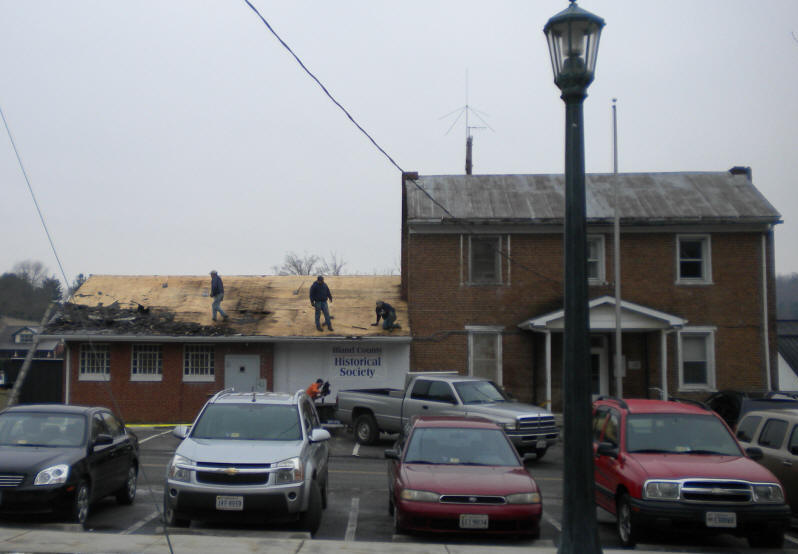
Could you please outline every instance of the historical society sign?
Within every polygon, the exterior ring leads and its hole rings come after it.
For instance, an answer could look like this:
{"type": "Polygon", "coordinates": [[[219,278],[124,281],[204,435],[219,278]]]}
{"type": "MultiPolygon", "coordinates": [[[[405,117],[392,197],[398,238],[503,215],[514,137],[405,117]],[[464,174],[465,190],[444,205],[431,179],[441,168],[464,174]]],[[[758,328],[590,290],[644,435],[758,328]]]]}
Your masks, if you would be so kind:
{"type": "Polygon", "coordinates": [[[334,346],[332,350],[334,374],[336,378],[353,378],[358,380],[367,379],[382,379],[386,377],[383,362],[382,346],[369,346],[353,345],[351,346],[334,346]]]}

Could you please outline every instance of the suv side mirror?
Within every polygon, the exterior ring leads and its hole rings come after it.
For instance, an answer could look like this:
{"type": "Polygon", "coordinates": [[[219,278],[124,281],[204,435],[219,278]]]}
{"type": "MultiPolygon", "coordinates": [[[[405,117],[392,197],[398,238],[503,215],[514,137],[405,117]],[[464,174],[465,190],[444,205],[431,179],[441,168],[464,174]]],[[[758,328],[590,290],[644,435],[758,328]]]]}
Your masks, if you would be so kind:
{"type": "Polygon", "coordinates": [[[320,442],[329,440],[331,437],[330,432],[324,429],[315,428],[311,430],[310,437],[310,442],[320,442]]]}
{"type": "Polygon", "coordinates": [[[183,439],[187,437],[191,429],[190,425],[181,424],[174,427],[172,434],[178,438],[183,439]]]}
{"type": "Polygon", "coordinates": [[[112,444],[113,442],[113,438],[110,434],[101,433],[96,436],[93,442],[93,445],[96,446],[112,444]]]}
{"type": "Polygon", "coordinates": [[[399,453],[397,450],[393,449],[386,449],[384,452],[384,457],[387,459],[399,460],[399,453]]]}
{"type": "Polygon", "coordinates": [[[749,447],[745,449],[746,455],[753,460],[759,460],[763,458],[763,452],[761,448],[757,447],[749,447]]]}
{"type": "Polygon", "coordinates": [[[618,447],[609,442],[600,442],[597,448],[597,454],[600,456],[609,456],[617,459],[619,452],[618,447]]]}

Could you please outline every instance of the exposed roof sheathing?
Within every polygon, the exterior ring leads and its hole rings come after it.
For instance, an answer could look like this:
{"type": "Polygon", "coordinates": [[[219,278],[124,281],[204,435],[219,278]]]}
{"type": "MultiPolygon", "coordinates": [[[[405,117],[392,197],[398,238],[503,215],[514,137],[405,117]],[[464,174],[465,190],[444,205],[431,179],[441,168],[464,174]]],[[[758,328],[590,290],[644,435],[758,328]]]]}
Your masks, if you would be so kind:
{"type": "Polygon", "coordinates": [[[777,323],[777,337],[778,351],[792,369],[798,374],[798,320],[779,320],[777,323]]]}
{"type": "MultiPolygon", "coordinates": [[[[726,222],[777,223],[781,216],[745,175],[723,172],[586,174],[586,207],[588,220],[611,221],[614,217],[616,185],[620,215],[624,222],[726,222]]],[[[429,195],[425,194],[411,181],[405,181],[408,220],[412,222],[433,222],[452,218],[495,222],[554,223],[564,219],[564,175],[546,175],[456,175],[420,176],[416,181],[429,195]],[[430,197],[452,214],[446,214],[430,197]]]]}
{"type": "Polygon", "coordinates": [[[329,304],[334,332],[315,330],[314,311],[309,302],[309,288],[317,276],[222,276],[225,294],[221,307],[229,315],[229,320],[213,322],[211,318],[210,276],[124,276],[92,275],[76,293],[73,300],[83,314],[94,309],[92,318],[74,314],[64,320],[54,319],[47,327],[46,334],[97,334],[99,320],[105,321],[104,334],[145,335],[235,335],[265,337],[375,336],[409,336],[406,302],[399,300],[400,276],[324,276],[333,296],[333,302],[329,304]],[[375,321],[375,300],[382,300],[394,306],[402,328],[391,332],[369,325],[375,321]],[[108,313],[109,306],[116,311],[119,333],[113,333],[114,320],[108,313]]]}

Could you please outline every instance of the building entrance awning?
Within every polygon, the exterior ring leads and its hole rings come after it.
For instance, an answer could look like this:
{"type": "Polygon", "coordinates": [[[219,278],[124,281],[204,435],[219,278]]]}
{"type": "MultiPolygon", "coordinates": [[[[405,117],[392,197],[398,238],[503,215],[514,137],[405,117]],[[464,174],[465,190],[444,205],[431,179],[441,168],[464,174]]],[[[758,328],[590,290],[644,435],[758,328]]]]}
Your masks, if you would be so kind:
{"type": "MultiPolygon", "coordinates": [[[[621,300],[621,327],[623,331],[648,331],[665,330],[683,327],[687,323],[686,319],[641,305],[621,300]]],[[[589,327],[592,332],[603,331],[612,331],[616,329],[615,312],[615,298],[611,296],[603,296],[589,301],[589,327]]],[[[555,332],[564,330],[564,309],[531,318],[518,324],[518,328],[534,331],[544,331],[555,332]]]]}

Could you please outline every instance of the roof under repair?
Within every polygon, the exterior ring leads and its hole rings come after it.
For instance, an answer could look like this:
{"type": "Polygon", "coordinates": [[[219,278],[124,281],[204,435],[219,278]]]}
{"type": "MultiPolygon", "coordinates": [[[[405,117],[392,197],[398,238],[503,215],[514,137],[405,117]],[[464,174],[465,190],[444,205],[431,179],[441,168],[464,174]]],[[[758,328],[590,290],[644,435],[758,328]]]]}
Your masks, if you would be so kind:
{"type": "Polygon", "coordinates": [[[315,309],[310,305],[309,288],[317,276],[221,276],[224,284],[224,299],[221,305],[230,318],[226,321],[211,319],[210,276],[127,276],[93,275],[76,291],[72,302],[64,305],[64,309],[50,320],[43,334],[67,337],[71,335],[136,336],[244,336],[261,337],[386,336],[409,337],[406,302],[399,299],[400,276],[324,276],[333,298],[329,306],[334,331],[318,332],[315,327],[315,309]],[[378,299],[393,305],[397,312],[397,321],[403,328],[389,332],[371,324],[376,320],[375,304],[378,299]]]}

